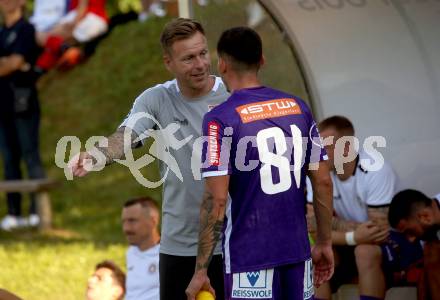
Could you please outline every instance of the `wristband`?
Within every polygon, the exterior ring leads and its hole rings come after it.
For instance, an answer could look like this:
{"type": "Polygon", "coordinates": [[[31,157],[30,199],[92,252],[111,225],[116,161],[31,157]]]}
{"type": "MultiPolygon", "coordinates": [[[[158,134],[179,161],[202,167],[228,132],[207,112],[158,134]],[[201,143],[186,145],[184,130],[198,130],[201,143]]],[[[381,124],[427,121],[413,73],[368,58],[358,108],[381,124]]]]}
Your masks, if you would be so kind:
{"type": "Polygon", "coordinates": [[[354,238],[354,231],[349,231],[351,232],[346,232],[345,234],[345,238],[347,245],[353,246],[356,245],[356,242],[354,238]]]}

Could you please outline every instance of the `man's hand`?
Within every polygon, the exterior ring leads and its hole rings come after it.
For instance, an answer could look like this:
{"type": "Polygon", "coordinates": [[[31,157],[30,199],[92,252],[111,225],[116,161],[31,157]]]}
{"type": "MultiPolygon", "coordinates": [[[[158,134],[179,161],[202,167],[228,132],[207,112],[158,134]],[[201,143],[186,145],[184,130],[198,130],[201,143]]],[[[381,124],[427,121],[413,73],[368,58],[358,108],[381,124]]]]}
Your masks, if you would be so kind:
{"type": "Polygon", "coordinates": [[[26,63],[25,59],[22,55],[16,54],[12,54],[8,56],[4,56],[0,57],[0,77],[7,76],[18,70],[20,70],[25,67],[26,63]]]}
{"type": "Polygon", "coordinates": [[[371,220],[366,222],[362,223],[358,226],[354,232],[354,237],[356,244],[380,244],[388,238],[389,233],[389,229],[387,228],[382,229],[373,222],[371,220]]]}
{"type": "Polygon", "coordinates": [[[210,282],[209,278],[207,275],[206,270],[202,271],[199,271],[195,273],[194,274],[185,292],[186,292],[187,298],[189,300],[195,300],[196,295],[201,291],[204,290],[208,291],[214,295],[215,297],[215,291],[211,285],[210,282]]]}
{"type": "Polygon", "coordinates": [[[334,270],[334,259],[332,247],[331,242],[325,243],[318,243],[312,248],[312,260],[314,268],[314,272],[313,276],[314,280],[314,284],[317,288],[324,283],[329,280],[333,274],[334,270]]]}
{"type": "MultiPolygon", "coordinates": [[[[73,176],[78,177],[82,177],[88,174],[90,172],[84,167],[89,164],[90,164],[93,158],[88,152],[81,152],[72,157],[72,159],[68,162],[68,166],[72,172],[73,176]]],[[[90,169],[89,166],[87,169],[91,170],[90,169]]]]}

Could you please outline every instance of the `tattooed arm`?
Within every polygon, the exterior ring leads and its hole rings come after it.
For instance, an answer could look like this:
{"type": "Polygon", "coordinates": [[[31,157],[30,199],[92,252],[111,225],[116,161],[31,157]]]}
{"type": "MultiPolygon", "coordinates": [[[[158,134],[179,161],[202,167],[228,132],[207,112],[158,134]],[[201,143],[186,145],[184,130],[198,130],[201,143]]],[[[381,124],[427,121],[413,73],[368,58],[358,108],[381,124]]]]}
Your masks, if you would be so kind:
{"type": "MultiPolygon", "coordinates": [[[[332,243],[335,245],[347,245],[346,237],[346,233],[351,231],[354,232],[354,239],[357,244],[376,244],[380,243],[386,239],[388,235],[389,227],[387,220],[388,206],[381,206],[377,207],[368,207],[368,211],[369,221],[363,223],[359,223],[352,221],[347,221],[333,216],[332,225],[332,243]]],[[[307,214],[308,228],[309,232],[313,234],[316,229],[316,223],[313,212],[309,209],[308,216],[307,214]]]]}
{"type": "Polygon", "coordinates": [[[370,221],[371,221],[382,229],[389,229],[388,216],[389,205],[384,205],[382,206],[368,206],[368,217],[370,221]]]}
{"type": "Polygon", "coordinates": [[[188,299],[195,299],[195,295],[201,290],[208,290],[214,293],[214,291],[209,282],[209,278],[207,276],[207,270],[213,254],[215,247],[220,236],[223,225],[228,194],[229,180],[229,175],[223,176],[210,177],[206,179],[206,184],[205,191],[200,211],[200,227],[198,248],[198,252],[196,262],[195,272],[186,292],[188,299]]]}
{"type": "MultiPolygon", "coordinates": [[[[355,230],[359,223],[358,223],[354,221],[348,221],[341,219],[336,216],[333,216],[331,225],[332,231],[336,231],[345,232],[355,230]]],[[[308,209],[307,219],[309,232],[314,233],[316,230],[316,220],[313,211],[314,210],[308,209]]],[[[308,204],[309,207],[312,204],[308,204]]]]}
{"type": "Polygon", "coordinates": [[[360,224],[354,221],[349,221],[341,219],[337,217],[334,217],[332,221],[332,230],[335,231],[340,231],[345,232],[353,230],[360,224]]]}
{"type": "Polygon", "coordinates": [[[114,159],[119,159],[123,158],[125,151],[124,147],[135,148],[140,144],[140,142],[136,142],[137,136],[135,132],[126,127],[121,127],[114,133],[108,137],[108,147],[103,147],[97,146],[96,148],[102,153],[103,153],[106,159],[106,166],[114,162],[114,159]],[[124,144],[124,139],[125,131],[127,135],[130,135],[130,143],[124,144]]]}
{"type": "Polygon", "coordinates": [[[129,147],[134,148],[138,146],[140,142],[135,142],[137,138],[136,133],[132,130],[128,129],[126,130],[127,127],[121,127],[114,133],[107,138],[108,143],[106,147],[98,145],[95,149],[89,152],[83,152],[79,153],[73,157],[69,163],[71,169],[74,176],[81,177],[85,176],[88,172],[85,168],[86,162],[91,159],[93,163],[98,165],[103,164],[108,165],[114,162],[115,159],[123,158],[125,151],[125,147],[129,147]],[[125,131],[130,136],[129,142],[125,146],[124,139],[125,131]],[[98,157],[103,157],[106,161],[100,161],[98,157]]]}
{"type": "MultiPolygon", "coordinates": [[[[352,231],[357,233],[358,238],[360,232],[362,238],[364,234],[363,226],[362,228],[358,227],[363,224],[352,221],[346,221],[341,219],[337,217],[333,217],[331,226],[332,230],[331,234],[332,238],[332,245],[346,245],[345,233],[352,231]]],[[[308,229],[309,233],[311,233],[313,237],[315,237],[316,229],[316,221],[314,215],[309,213],[307,216],[308,229]]]]}
{"type": "Polygon", "coordinates": [[[389,227],[387,219],[388,206],[382,206],[378,207],[368,207],[368,215],[369,219],[367,222],[361,223],[356,224],[355,228],[342,231],[332,231],[332,240],[334,244],[341,245],[346,245],[347,243],[345,233],[349,231],[353,231],[353,237],[356,244],[379,244],[384,241],[388,237],[389,231],[389,227]]]}

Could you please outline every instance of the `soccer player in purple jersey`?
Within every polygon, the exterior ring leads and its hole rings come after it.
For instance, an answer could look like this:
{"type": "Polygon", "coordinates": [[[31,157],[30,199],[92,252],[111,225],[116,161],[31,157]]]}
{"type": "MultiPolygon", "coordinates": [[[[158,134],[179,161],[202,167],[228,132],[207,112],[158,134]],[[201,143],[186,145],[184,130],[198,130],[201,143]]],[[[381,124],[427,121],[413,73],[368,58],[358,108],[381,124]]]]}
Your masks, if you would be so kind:
{"type": "Polygon", "coordinates": [[[329,279],[333,272],[333,255],[331,247],[332,185],[326,160],[327,156],[320,142],[315,122],[307,105],[299,98],[261,85],[258,79],[258,70],[264,62],[261,39],[251,28],[237,27],[225,31],[218,42],[217,49],[219,57],[218,70],[232,94],[228,100],[216,107],[204,117],[203,132],[207,139],[202,156],[205,162],[201,172],[206,180],[206,189],[200,213],[200,232],[196,268],[193,278],[186,291],[188,299],[193,299],[200,290],[215,292],[210,285],[207,270],[215,245],[223,229],[223,250],[226,299],[275,299],[292,300],[313,298],[313,283],[318,286],[329,279]],[[314,195],[314,204],[318,226],[316,243],[311,253],[307,233],[305,212],[306,202],[304,192],[306,173],[311,178],[314,195]]]}

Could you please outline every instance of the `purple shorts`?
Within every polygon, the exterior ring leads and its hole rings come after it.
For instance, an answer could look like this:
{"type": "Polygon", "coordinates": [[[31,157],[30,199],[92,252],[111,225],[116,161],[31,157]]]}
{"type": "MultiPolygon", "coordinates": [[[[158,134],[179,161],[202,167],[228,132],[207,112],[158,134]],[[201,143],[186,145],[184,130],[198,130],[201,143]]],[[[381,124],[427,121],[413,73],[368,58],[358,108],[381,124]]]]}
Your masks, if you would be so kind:
{"type": "Polygon", "coordinates": [[[301,263],[285,265],[264,270],[249,272],[225,274],[225,300],[265,299],[266,300],[296,300],[313,299],[313,281],[312,262],[311,259],[301,263]]]}

